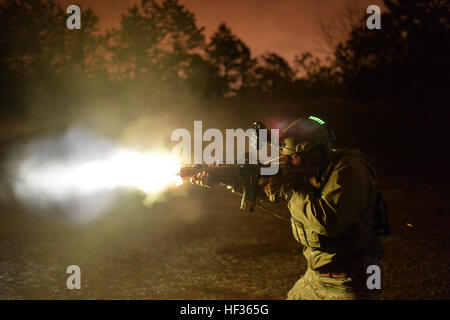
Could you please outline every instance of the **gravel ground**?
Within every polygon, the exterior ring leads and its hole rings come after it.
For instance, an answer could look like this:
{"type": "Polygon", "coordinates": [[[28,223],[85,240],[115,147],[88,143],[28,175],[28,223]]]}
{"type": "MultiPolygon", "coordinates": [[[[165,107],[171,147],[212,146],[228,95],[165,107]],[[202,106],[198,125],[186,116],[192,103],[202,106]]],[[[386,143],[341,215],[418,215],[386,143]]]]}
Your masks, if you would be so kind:
{"type": "MultiPolygon", "coordinates": [[[[239,199],[223,190],[206,190],[184,185],[176,194],[168,195],[165,200],[148,208],[142,205],[142,195],[129,192],[118,193],[115,207],[93,223],[81,226],[60,219],[48,217],[48,213],[34,214],[14,201],[2,200],[0,208],[0,299],[284,299],[287,292],[305,270],[305,264],[299,245],[293,240],[288,223],[263,213],[245,214],[239,211],[239,199]],[[74,264],[81,267],[82,290],[67,290],[66,285],[66,267],[74,264]]],[[[448,231],[449,190],[414,186],[407,189],[395,189],[391,186],[408,181],[408,177],[396,178],[395,183],[385,183],[385,193],[390,209],[393,235],[384,241],[385,257],[382,262],[384,299],[449,299],[449,283],[450,239],[448,231]]]]}

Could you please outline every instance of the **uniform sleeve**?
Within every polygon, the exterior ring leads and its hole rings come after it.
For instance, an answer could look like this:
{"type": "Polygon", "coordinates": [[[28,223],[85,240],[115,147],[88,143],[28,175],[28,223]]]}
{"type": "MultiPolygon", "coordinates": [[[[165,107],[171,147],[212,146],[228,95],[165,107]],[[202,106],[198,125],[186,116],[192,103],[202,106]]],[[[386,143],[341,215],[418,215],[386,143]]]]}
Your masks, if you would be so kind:
{"type": "Polygon", "coordinates": [[[322,194],[315,197],[307,194],[297,192],[292,198],[288,205],[293,217],[309,229],[321,235],[331,237],[335,237],[345,232],[349,225],[358,218],[368,205],[371,186],[371,179],[365,164],[355,157],[348,157],[342,159],[336,166],[323,189],[322,194]]]}

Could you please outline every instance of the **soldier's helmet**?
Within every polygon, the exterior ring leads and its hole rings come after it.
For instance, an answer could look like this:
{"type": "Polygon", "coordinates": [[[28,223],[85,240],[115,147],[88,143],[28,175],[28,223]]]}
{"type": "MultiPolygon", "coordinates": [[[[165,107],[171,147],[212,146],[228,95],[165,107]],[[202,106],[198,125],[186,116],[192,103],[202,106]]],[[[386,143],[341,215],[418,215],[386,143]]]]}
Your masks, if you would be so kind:
{"type": "Polygon", "coordinates": [[[294,121],[281,131],[280,140],[280,147],[282,155],[290,155],[295,153],[300,154],[306,154],[313,150],[320,150],[326,153],[331,153],[335,140],[334,132],[327,126],[323,120],[313,116],[309,116],[308,118],[301,118],[294,121]]]}

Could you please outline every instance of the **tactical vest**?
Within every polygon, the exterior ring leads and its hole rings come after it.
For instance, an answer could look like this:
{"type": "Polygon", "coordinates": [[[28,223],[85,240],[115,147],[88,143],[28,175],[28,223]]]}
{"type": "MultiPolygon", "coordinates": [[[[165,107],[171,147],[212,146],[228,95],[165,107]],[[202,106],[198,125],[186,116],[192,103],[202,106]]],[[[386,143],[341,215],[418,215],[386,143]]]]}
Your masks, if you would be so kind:
{"type": "MultiPolygon", "coordinates": [[[[321,235],[305,226],[291,215],[291,223],[294,236],[303,246],[331,253],[343,251],[349,248],[358,248],[366,254],[375,254],[381,257],[382,253],[378,237],[381,235],[389,235],[389,227],[386,206],[381,193],[375,189],[370,198],[368,207],[359,215],[359,219],[351,224],[344,233],[336,237],[329,237],[321,235]]],[[[328,181],[328,177],[341,157],[334,157],[326,171],[324,181],[328,181]]],[[[375,181],[375,172],[371,165],[366,162],[366,166],[369,171],[371,176],[375,181]]]]}

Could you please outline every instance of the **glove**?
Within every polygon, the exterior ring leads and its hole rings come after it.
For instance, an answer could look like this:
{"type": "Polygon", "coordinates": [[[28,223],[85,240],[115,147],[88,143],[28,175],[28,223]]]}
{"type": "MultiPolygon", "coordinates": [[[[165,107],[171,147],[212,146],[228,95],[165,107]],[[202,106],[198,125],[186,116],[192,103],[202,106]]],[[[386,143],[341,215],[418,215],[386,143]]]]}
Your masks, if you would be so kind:
{"type": "Polygon", "coordinates": [[[200,172],[196,175],[195,176],[190,178],[190,183],[199,186],[207,188],[209,188],[216,183],[210,176],[208,172],[204,171],[203,171],[201,172],[200,172]]]}
{"type": "Polygon", "coordinates": [[[265,177],[259,179],[258,184],[262,187],[264,192],[271,202],[279,200],[288,200],[287,192],[294,187],[293,183],[288,180],[281,177],[265,177]]]}
{"type": "Polygon", "coordinates": [[[190,183],[199,186],[207,188],[211,188],[213,186],[218,185],[224,187],[233,192],[242,189],[241,181],[238,179],[230,177],[230,178],[223,177],[220,181],[216,178],[212,176],[206,171],[202,171],[193,177],[190,178],[190,183]]]}

